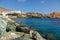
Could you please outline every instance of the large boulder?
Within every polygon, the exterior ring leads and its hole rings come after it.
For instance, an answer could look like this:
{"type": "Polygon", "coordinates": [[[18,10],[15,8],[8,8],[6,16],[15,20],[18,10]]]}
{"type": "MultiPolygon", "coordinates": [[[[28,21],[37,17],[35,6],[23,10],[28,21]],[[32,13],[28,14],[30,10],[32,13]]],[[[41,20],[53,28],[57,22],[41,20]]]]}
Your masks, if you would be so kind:
{"type": "Polygon", "coordinates": [[[9,32],[7,33],[6,33],[2,36],[0,40],[34,40],[32,39],[26,36],[28,35],[22,32],[9,32]]]}
{"type": "Polygon", "coordinates": [[[31,30],[30,33],[30,37],[31,37],[36,40],[47,40],[43,38],[38,32],[31,30]]]}
{"type": "Polygon", "coordinates": [[[7,22],[6,19],[0,17],[0,38],[6,31],[7,22]]]}

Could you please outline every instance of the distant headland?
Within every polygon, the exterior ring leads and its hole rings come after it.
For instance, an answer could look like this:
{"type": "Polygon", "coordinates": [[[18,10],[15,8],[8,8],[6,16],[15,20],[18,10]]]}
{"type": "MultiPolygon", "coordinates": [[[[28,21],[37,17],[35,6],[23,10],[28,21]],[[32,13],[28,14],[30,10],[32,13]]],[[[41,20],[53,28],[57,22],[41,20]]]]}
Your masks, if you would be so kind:
{"type": "Polygon", "coordinates": [[[15,10],[11,11],[13,10],[8,10],[4,8],[1,8],[0,6],[0,14],[1,16],[4,15],[8,16],[10,18],[60,18],[60,12],[53,12],[49,14],[45,14],[34,12],[24,12],[15,10]]]}

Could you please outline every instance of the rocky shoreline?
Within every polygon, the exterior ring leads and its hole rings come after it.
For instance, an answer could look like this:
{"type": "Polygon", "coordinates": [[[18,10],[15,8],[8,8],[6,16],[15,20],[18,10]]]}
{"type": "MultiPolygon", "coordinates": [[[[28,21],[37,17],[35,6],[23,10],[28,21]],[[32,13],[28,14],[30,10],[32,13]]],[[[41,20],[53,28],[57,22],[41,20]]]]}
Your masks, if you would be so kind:
{"type": "MultiPolygon", "coordinates": [[[[41,13],[36,13],[36,12],[17,13],[17,12],[13,12],[13,13],[7,13],[8,10],[4,12],[4,10],[1,11],[0,9],[0,15],[1,17],[0,18],[1,20],[0,20],[0,35],[2,35],[0,36],[0,40],[49,40],[54,38],[55,37],[48,34],[47,38],[45,39],[45,37],[41,35],[36,31],[31,29],[31,28],[29,28],[16,22],[17,22],[9,18],[60,18],[60,12],[54,12],[50,14],[41,14],[41,13]],[[7,14],[6,13],[7,13],[7,14]],[[4,16],[4,17],[3,17],[4,16]]],[[[6,10],[6,9],[5,9],[6,10]]]]}
{"type": "MultiPolygon", "coordinates": [[[[0,32],[2,31],[2,33],[0,35],[1,35],[0,40],[47,40],[41,36],[37,31],[31,30],[30,28],[26,27],[18,23],[15,21],[8,18],[0,18],[5,21],[5,22],[2,21],[2,23],[7,23],[2,25],[6,25],[7,24],[7,26],[0,27],[0,30],[1,30],[0,32]],[[1,28],[3,29],[1,30],[1,28]],[[6,21],[5,20],[6,20],[6,21]]],[[[1,24],[1,23],[0,24],[1,24]]]]}

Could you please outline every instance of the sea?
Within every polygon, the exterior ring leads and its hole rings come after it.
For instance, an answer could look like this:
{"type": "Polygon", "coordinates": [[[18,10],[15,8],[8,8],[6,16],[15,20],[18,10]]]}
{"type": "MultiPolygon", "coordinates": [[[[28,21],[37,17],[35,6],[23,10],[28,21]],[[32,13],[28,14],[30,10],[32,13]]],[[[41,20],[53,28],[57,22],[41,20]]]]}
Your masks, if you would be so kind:
{"type": "Polygon", "coordinates": [[[50,18],[13,18],[13,20],[17,21],[17,22],[22,24],[28,27],[31,27],[31,29],[38,31],[42,36],[48,40],[60,40],[60,19],[50,18]]]}

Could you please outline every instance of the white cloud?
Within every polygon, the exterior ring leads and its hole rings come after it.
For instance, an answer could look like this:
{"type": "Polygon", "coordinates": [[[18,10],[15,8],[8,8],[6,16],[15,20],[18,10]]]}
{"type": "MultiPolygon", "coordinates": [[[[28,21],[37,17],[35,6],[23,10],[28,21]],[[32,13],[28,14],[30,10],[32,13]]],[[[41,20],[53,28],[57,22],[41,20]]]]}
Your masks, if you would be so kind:
{"type": "Polygon", "coordinates": [[[42,4],[46,2],[44,0],[40,2],[42,3],[42,4]]]}
{"type": "Polygon", "coordinates": [[[19,2],[26,2],[28,0],[16,0],[19,2]]]}

